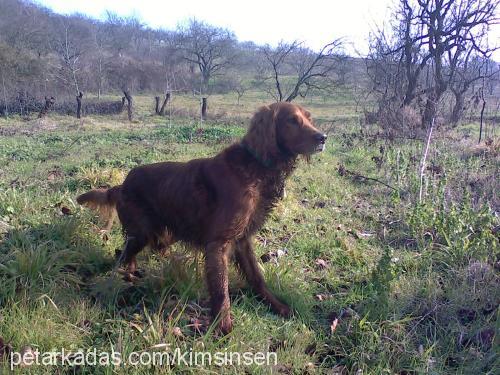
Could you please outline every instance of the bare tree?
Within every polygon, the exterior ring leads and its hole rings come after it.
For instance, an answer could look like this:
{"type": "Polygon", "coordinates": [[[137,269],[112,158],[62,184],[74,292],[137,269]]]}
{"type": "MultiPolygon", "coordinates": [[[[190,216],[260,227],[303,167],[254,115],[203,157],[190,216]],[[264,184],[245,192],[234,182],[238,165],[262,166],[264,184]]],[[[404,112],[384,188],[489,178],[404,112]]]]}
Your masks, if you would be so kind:
{"type": "Polygon", "coordinates": [[[128,120],[131,121],[133,120],[133,97],[132,97],[128,88],[125,88],[123,89],[124,97],[122,97],[122,107],[123,107],[126,98],[127,104],[127,112],[128,120]]]}
{"type": "Polygon", "coordinates": [[[105,86],[107,76],[107,72],[111,64],[112,56],[110,52],[112,44],[112,41],[108,32],[106,24],[97,24],[93,33],[93,50],[91,62],[93,68],[93,72],[92,76],[95,77],[97,92],[97,98],[100,99],[105,86]]]}
{"type": "Polygon", "coordinates": [[[59,59],[59,64],[53,67],[56,78],[62,82],[64,86],[73,86],[73,91],[78,95],[80,91],[79,79],[78,75],[82,67],[81,66],[82,56],[84,52],[84,43],[82,40],[84,37],[81,30],[74,30],[74,25],[67,21],[61,20],[60,26],[58,30],[55,30],[55,34],[52,40],[53,49],[59,59]],[[76,33],[80,31],[79,35],[76,33]]]}
{"type": "Polygon", "coordinates": [[[215,76],[220,74],[231,65],[235,57],[234,45],[236,41],[233,33],[229,30],[212,26],[192,18],[186,27],[179,27],[179,46],[184,52],[184,57],[187,62],[197,67],[201,75],[202,90],[202,95],[208,94],[210,80],[215,76]]]}
{"type": "Polygon", "coordinates": [[[166,92],[161,106],[160,105],[160,96],[155,96],[155,114],[162,116],[164,115],[165,109],[168,102],[170,98],[171,94],[170,92],[166,92]]]}
{"type": "Polygon", "coordinates": [[[55,98],[53,97],[45,97],[45,101],[44,105],[41,109],[39,113],[38,118],[44,118],[52,108],[54,106],[55,102],[55,98]]]}
{"type": "MultiPolygon", "coordinates": [[[[453,94],[455,100],[451,114],[450,120],[452,124],[457,125],[462,118],[467,107],[466,98],[466,94],[471,91],[471,89],[475,82],[486,79],[489,80],[496,76],[500,73],[500,70],[489,58],[472,54],[473,50],[470,47],[465,56],[456,62],[455,73],[450,82],[450,90],[453,94]]],[[[484,86],[480,90],[484,90],[484,86]]]]}
{"type": "Polygon", "coordinates": [[[438,104],[444,93],[450,88],[450,84],[457,75],[458,62],[464,61],[467,54],[473,54],[485,56],[492,51],[484,42],[490,25],[498,21],[495,12],[498,6],[498,2],[482,0],[399,0],[399,5],[395,12],[391,33],[378,32],[375,45],[383,56],[391,56],[390,60],[396,62],[397,76],[404,79],[398,83],[401,87],[394,90],[394,100],[400,100],[400,107],[412,105],[417,101],[422,107],[422,125],[427,126],[436,115],[438,104]]]}
{"type": "Polygon", "coordinates": [[[263,82],[272,82],[272,85],[267,87],[268,92],[276,101],[292,101],[298,96],[305,97],[311,89],[322,91],[331,88],[336,70],[340,63],[345,57],[341,51],[343,44],[342,40],[338,39],[323,46],[318,52],[314,52],[308,48],[304,47],[302,42],[296,41],[290,43],[280,42],[276,48],[268,46],[262,47],[262,52],[265,56],[266,66],[262,69],[261,74],[263,82]]]}
{"type": "Polygon", "coordinates": [[[163,116],[164,115],[166,106],[169,101],[171,97],[171,93],[170,92],[166,92],[165,95],[162,105],[159,112],[159,115],[163,116]]]}
{"type": "Polygon", "coordinates": [[[79,120],[81,118],[81,114],[82,104],[83,93],[82,92],[78,92],[80,93],[76,96],[77,103],[77,107],[76,116],[79,120]]]}
{"type": "Polygon", "coordinates": [[[245,84],[242,78],[239,78],[234,86],[234,90],[237,94],[237,103],[238,107],[240,105],[240,101],[243,96],[244,95],[248,88],[245,84]]]}

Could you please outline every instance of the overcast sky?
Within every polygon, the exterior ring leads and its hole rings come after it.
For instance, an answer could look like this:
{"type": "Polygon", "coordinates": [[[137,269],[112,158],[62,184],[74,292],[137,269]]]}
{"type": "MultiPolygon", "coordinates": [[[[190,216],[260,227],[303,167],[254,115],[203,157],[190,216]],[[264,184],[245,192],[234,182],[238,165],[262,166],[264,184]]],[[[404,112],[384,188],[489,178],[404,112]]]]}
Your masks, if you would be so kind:
{"type": "MultiPolygon", "coordinates": [[[[250,40],[260,44],[275,44],[281,40],[290,41],[297,39],[316,49],[335,38],[344,37],[352,44],[347,48],[349,53],[359,52],[363,54],[367,52],[367,40],[369,32],[388,20],[391,14],[389,8],[394,0],[303,0],[299,1],[261,0],[134,0],[38,0],[39,3],[59,13],[68,14],[78,12],[102,19],[107,9],[123,16],[136,15],[146,24],[154,28],[175,28],[177,24],[192,17],[209,22],[214,25],[226,27],[234,31],[240,41],[250,40]]],[[[496,26],[489,40],[500,40],[500,27],[496,26]]],[[[500,53],[496,53],[495,59],[500,61],[500,53]]]]}

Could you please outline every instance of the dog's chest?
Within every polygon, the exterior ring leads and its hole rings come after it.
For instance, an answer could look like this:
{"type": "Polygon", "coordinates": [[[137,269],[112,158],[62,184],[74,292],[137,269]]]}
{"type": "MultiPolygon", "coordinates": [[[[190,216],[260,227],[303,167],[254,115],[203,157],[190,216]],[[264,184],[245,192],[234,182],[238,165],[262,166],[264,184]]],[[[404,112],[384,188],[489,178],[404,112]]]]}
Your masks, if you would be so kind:
{"type": "Polygon", "coordinates": [[[253,209],[250,214],[247,227],[247,233],[253,234],[261,229],[270,213],[276,205],[283,191],[284,185],[282,181],[271,180],[273,181],[265,180],[258,184],[255,188],[254,194],[252,194],[252,203],[253,209]]]}

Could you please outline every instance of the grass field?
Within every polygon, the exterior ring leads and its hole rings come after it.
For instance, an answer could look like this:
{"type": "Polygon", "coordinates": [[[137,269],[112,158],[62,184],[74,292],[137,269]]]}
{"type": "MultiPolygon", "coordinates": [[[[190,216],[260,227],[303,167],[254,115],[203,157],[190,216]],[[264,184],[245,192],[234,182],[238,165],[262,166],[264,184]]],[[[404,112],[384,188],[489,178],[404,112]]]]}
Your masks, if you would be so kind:
{"type": "Polygon", "coordinates": [[[128,171],[136,165],[165,160],[184,160],[213,155],[244,134],[247,117],[266,99],[249,93],[238,107],[234,97],[211,97],[209,107],[215,118],[203,124],[182,115],[194,111],[196,100],[189,97],[175,98],[172,106],[178,112],[171,120],[151,115],[150,98],[137,98],[136,121],[127,123],[124,116],[85,118],[82,122],[70,117],[52,115],[43,120],[0,119],[0,373],[9,371],[8,352],[77,350],[117,351],[125,359],[132,352],[151,352],[179,348],[184,351],[276,353],[277,363],[266,367],[255,364],[155,367],[135,366],[32,366],[16,367],[16,372],[39,374],[143,374],[158,373],[293,374],[316,373],[339,374],[498,374],[499,312],[498,181],[499,141],[475,146],[477,124],[464,125],[452,131],[438,131],[433,139],[423,186],[423,200],[419,201],[420,182],[418,172],[423,143],[415,140],[387,141],[376,136],[376,129],[360,127],[352,99],[347,95],[326,102],[318,98],[304,103],[330,135],[326,151],[302,163],[288,182],[286,195],[255,240],[266,278],[273,291],[294,308],[294,317],[288,320],[275,316],[253,296],[233,268],[230,272],[234,331],[224,339],[204,332],[208,312],[201,260],[179,244],[164,258],[146,251],[138,260],[146,276],[131,285],[112,272],[115,251],[123,246],[119,225],[104,237],[99,231],[99,222],[93,213],[76,205],[75,196],[89,188],[120,183],[128,171]]]}

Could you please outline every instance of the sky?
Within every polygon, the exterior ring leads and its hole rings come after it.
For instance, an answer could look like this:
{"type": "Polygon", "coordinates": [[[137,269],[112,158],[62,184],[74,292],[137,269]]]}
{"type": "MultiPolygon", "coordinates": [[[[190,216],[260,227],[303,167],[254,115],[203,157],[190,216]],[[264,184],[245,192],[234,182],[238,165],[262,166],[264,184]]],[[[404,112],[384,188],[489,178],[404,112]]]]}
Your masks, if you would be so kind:
{"type": "MultiPolygon", "coordinates": [[[[390,19],[393,0],[304,0],[298,1],[266,0],[106,0],[38,0],[37,2],[61,14],[81,13],[97,18],[103,18],[106,10],[112,11],[122,16],[136,15],[147,25],[154,28],[173,29],[181,22],[193,17],[217,26],[226,27],[233,31],[240,41],[253,41],[259,44],[267,44],[275,45],[282,40],[287,41],[300,40],[313,49],[317,49],[336,38],[343,37],[348,43],[346,50],[350,54],[366,54],[369,33],[390,19]]],[[[500,40],[500,27],[496,27],[489,39],[500,40]]],[[[500,61],[500,51],[495,54],[495,60],[500,61]]]]}

